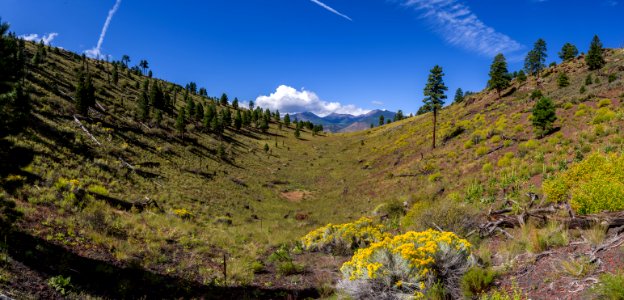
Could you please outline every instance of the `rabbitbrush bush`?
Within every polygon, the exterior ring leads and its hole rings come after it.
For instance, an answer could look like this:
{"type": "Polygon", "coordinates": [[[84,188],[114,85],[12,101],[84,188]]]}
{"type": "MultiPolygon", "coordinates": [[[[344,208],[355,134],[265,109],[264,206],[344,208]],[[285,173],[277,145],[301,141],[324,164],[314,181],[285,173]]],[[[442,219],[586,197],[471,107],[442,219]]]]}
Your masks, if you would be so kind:
{"type": "Polygon", "coordinates": [[[615,154],[604,154],[594,153],[589,156],[579,163],[573,165],[567,170],[559,175],[544,182],[543,187],[543,191],[549,201],[558,203],[569,200],[572,208],[580,214],[590,214],[605,211],[617,211],[624,210],[624,156],[615,154]]]}
{"type": "Polygon", "coordinates": [[[356,221],[351,223],[335,225],[332,223],[312,231],[301,239],[302,245],[304,250],[313,251],[321,251],[328,252],[343,251],[350,254],[356,249],[369,246],[372,243],[381,241],[390,236],[387,228],[381,224],[375,224],[371,218],[363,217],[356,221]]]}
{"type": "Polygon", "coordinates": [[[372,244],[367,248],[358,250],[352,258],[341,267],[343,277],[337,287],[355,299],[387,299],[408,298],[423,299],[431,287],[440,282],[455,299],[461,298],[460,284],[461,278],[465,271],[474,265],[475,261],[471,253],[471,244],[467,241],[450,232],[442,232],[430,229],[422,232],[409,232],[372,244]]]}

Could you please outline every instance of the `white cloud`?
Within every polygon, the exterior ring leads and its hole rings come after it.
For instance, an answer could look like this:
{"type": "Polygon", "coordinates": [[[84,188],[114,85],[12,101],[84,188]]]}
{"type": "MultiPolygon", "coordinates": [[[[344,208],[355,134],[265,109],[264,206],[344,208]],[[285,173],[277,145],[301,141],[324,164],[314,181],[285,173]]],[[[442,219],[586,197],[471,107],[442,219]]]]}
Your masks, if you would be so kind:
{"type": "Polygon", "coordinates": [[[372,104],[378,106],[380,106],[384,104],[384,102],[380,101],[371,101],[372,104]]]}
{"type": "Polygon", "coordinates": [[[322,2],[318,0],[309,0],[312,2],[333,13],[350,21],[353,21],[350,17],[346,15],[341,13],[329,6],[322,2]]]}
{"type": "Polygon", "coordinates": [[[27,41],[31,41],[38,42],[42,41],[46,45],[50,45],[53,40],[58,36],[58,33],[53,32],[42,36],[40,38],[38,34],[32,34],[22,35],[19,37],[27,41]]]}
{"type": "Polygon", "coordinates": [[[523,49],[522,45],[506,35],[498,32],[493,28],[486,25],[471,11],[469,7],[457,0],[401,0],[406,6],[411,7],[422,13],[422,17],[432,22],[433,26],[443,37],[447,42],[453,45],[488,56],[493,56],[499,53],[510,53],[523,49]]]}
{"type": "Polygon", "coordinates": [[[94,58],[98,58],[102,56],[101,48],[109,26],[112,19],[114,15],[120,6],[121,0],[116,0],[116,2],[113,7],[109,12],[106,20],[103,27],[99,38],[96,47],[93,48],[85,51],[85,54],[90,57],[94,58]]]}
{"type": "Polygon", "coordinates": [[[330,102],[322,100],[315,93],[304,89],[300,90],[284,85],[280,85],[276,91],[268,96],[259,96],[256,100],[256,105],[265,108],[272,110],[278,110],[282,113],[312,112],[320,116],[325,116],[332,113],[359,115],[366,113],[370,111],[351,105],[345,105],[338,102],[330,102]]]}

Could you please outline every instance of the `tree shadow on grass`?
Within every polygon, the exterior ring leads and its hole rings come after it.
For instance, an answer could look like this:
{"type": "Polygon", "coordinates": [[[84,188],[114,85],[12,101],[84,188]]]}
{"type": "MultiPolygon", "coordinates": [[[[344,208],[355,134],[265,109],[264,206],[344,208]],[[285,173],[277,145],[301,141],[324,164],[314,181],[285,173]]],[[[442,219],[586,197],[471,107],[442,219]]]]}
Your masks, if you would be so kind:
{"type": "Polygon", "coordinates": [[[315,298],[319,297],[318,291],[314,289],[291,290],[283,289],[267,289],[255,287],[220,287],[203,284],[174,276],[159,274],[137,267],[123,267],[109,262],[83,257],[40,238],[15,230],[10,236],[8,245],[9,253],[14,259],[39,272],[51,276],[63,275],[71,277],[71,282],[77,292],[83,291],[89,294],[106,298],[117,299],[155,298],[159,299],[188,298],[217,299],[292,299],[315,298]]]}

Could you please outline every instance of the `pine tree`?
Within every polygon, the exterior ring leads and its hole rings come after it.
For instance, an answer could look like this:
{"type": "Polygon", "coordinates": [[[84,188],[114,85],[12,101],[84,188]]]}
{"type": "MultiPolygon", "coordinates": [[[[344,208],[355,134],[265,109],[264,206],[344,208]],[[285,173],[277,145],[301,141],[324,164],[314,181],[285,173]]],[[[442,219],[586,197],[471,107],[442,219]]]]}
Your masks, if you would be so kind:
{"type": "Polygon", "coordinates": [[[112,80],[115,85],[117,85],[119,77],[118,73],[118,69],[117,64],[114,64],[113,67],[112,76],[112,80]]]}
{"type": "Polygon", "coordinates": [[[522,83],[526,81],[527,79],[525,72],[522,70],[520,70],[517,75],[516,77],[519,82],[522,83]]]}
{"type": "Polygon", "coordinates": [[[488,85],[490,89],[496,90],[499,98],[501,97],[501,91],[509,87],[511,79],[507,67],[507,63],[505,58],[503,54],[499,52],[495,57],[490,69],[488,85]]]}
{"type": "Polygon", "coordinates": [[[160,127],[161,124],[163,119],[162,112],[161,110],[156,110],[155,118],[155,122],[158,127],[160,127]]]}
{"type": "Polygon", "coordinates": [[[379,126],[383,126],[385,123],[385,117],[382,115],[380,115],[379,118],[379,126]]]}
{"type": "Polygon", "coordinates": [[[200,121],[202,121],[204,117],[204,109],[202,104],[200,103],[199,102],[196,106],[195,111],[195,120],[200,121]]]}
{"type": "Polygon", "coordinates": [[[176,119],[176,129],[180,134],[182,137],[183,139],[186,125],[185,117],[185,113],[184,109],[180,109],[182,110],[179,110],[178,115],[176,119]]]}
{"type": "Polygon", "coordinates": [[[141,121],[145,121],[149,118],[150,112],[149,100],[148,95],[144,92],[143,92],[140,99],[139,104],[139,117],[141,121]]]}
{"type": "Polygon", "coordinates": [[[240,110],[236,110],[236,114],[234,120],[234,125],[236,129],[236,130],[240,130],[242,126],[243,120],[240,110]]]}
{"type": "Polygon", "coordinates": [[[541,138],[546,134],[552,129],[552,125],[557,119],[555,106],[553,102],[550,98],[543,97],[536,103],[532,113],[532,123],[541,138]]]}
{"type": "Polygon", "coordinates": [[[424,96],[426,97],[423,101],[425,105],[430,108],[433,113],[433,137],[432,148],[435,149],[436,143],[436,134],[437,116],[438,112],[444,104],[444,99],[448,98],[444,93],[449,89],[444,85],[443,78],[444,74],[442,68],[437,65],[431,69],[427,84],[424,89],[424,96]]]}
{"type": "Polygon", "coordinates": [[[557,82],[559,87],[561,88],[569,86],[570,82],[569,83],[569,78],[565,72],[561,72],[558,78],[557,82]]]}
{"type": "Polygon", "coordinates": [[[300,137],[300,130],[298,126],[297,126],[294,133],[294,135],[298,140],[300,137]]]}
{"type": "Polygon", "coordinates": [[[269,122],[266,118],[262,118],[262,120],[260,122],[260,129],[264,134],[269,128],[269,122]]]}
{"type": "Polygon", "coordinates": [[[228,98],[227,94],[223,93],[221,97],[220,96],[220,101],[219,101],[221,106],[227,106],[228,104],[228,98]]]}
{"type": "Polygon", "coordinates": [[[290,117],[291,116],[287,113],[284,117],[284,123],[286,127],[289,127],[291,122],[290,117]]]}
{"type": "Polygon", "coordinates": [[[236,110],[240,109],[239,108],[239,101],[237,97],[235,97],[235,98],[232,102],[232,107],[236,110]]]}
{"type": "Polygon", "coordinates": [[[463,102],[464,98],[464,96],[463,92],[461,88],[458,88],[456,91],[454,98],[454,103],[459,103],[463,102]]]}
{"type": "Polygon", "coordinates": [[[279,110],[276,110],[274,114],[274,117],[275,121],[279,123],[281,119],[280,113],[279,110]]]}
{"type": "Polygon", "coordinates": [[[95,105],[95,88],[89,75],[85,75],[81,73],[79,76],[78,84],[77,84],[75,92],[76,108],[79,113],[83,115],[88,115],[89,108],[95,105]]]}
{"type": "Polygon", "coordinates": [[[124,67],[128,68],[128,64],[130,61],[130,57],[127,55],[123,55],[121,60],[124,66],[124,67]]]}
{"type": "Polygon", "coordinates": [[[152,82],[149,94],[150,101],[150,105],[156,109],[164,109],[165,105],[164,104],[164,96],[159,86],[156,82],[152,82]]]}
{"type": "Polygon", "coordinates": [[[269,153],[268,152],[270,149],[268,144],[266,143],[265,142],[264,149],[265,153],[269,153]]]}
{"type": "Polygon", "coordinates": [[[230,109],[228,108],[226,108],[222,110],[222,117],[223,125],[227,127],[231,126],[232,122],[232,118],[230,109]]]}
{"type": "Polygon", "coordinates": [[[525,69],[528,74],[537,76],[539,79],[539,74],[545,67],[545,61],[547,57],[547,52],[546,54],[547,49],[546,42],[540,38],[535,42],[534,47],[527,55],[525,59],[525,69]]]}
{"type": "Polygon", "coordinates": [[[143,72],[143,74],[145,74],[147,69],[149,68],[149,64],[147,60],[141,60],[139,64],[139,67],[142,68],[143,72]]]}
{"type": "Polygon", "coordinates": [[[562,48],[558,55],[559,55],[559,58],[563,61],[568,61],[574,59],[578,54],[579,53],[577,47],[570,43],[565,43],[562,48]]]}
{"type": "Polygon", "coordinates": [[[585,58],[587,64],[590,70],[597,70],[601,68],[605,65],[605,61],[603,55],[603,46],[598,36],[596,34],[592,40],[589,50],[585,58]]]}
{"type": "Polygon", "coordinates": [[[593,83],[593,81],[591,73],[589,74],[588,74],[585,81],[585,85],[592,85],[593,83]]]}

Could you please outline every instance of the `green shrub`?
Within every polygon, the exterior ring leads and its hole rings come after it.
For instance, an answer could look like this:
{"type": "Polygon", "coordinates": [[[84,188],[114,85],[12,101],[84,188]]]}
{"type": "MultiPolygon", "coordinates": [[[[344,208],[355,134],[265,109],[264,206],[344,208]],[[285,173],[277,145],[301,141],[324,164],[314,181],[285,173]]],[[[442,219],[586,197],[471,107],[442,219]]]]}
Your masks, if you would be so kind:
{"type": "Polygon", "coordinates": [[[493,171],[493,167],[491,163],[485,163],[482,168],[482,171],[486,173],[489,173],[493,171]]]}
{"type": "Polygon", "coordinates": [[[441,180],[442,176],[440,172],[437,172],[428,176],[428,181],[433,183],[441,180]]]}
{"type": "Polygon", "coordinates": [[[489,149],[485,146],[481,146],[477,148],[475,152],[477,156],[482,156],[486,154],[487,154],[488,150],[489,149]]]}
{"type": "Polygon", "coordinates": [[[475,298],[480,295],[484,293],[490,286],[493,282],[496,276],[496,272],[489,269],[485,269],[480,267],[474,267],[470,269],[463,275],[461,283],[461,287],[464,297],[471,298],[475,298]]]}
{"type": "Polygon", "coordinates": [[[285,261],[287,262],[282,262],[277,265],[277,270],[280,275],[287,276],[299,274],[303,272],[305,268],[303,265],[295,263],[291,261],[285,261]]]}
{"type": "Polygon", "coordinates": [[[401,222],[403,229],[418,231],[422,231],[431,228],[435,228],[439,227],[444,230],[454,232],[462,235],[468,233],[471,229],[478,221],[477,217],[480,211],[475,206],[467,203],[459,203],[446,199],[433,202],[422,201],[418,203],[411,208],[401,222]]]}
{"type": "Polygon", "coordinates": [[[608,82],[611,83],[617,80],[617,75],[615,74],[610,74],[608,77],[608,82]]]}
{"type": "Polygon", "coordinates": [[[255,275],[264,271],[265,267],[264,263],[261,261],[256,260],[251,263],[250,268],[255,275]]]}
{"type": "Polygon", "coordinates": [[[104,186],[100,185],[90,185],[88,189],[89,192],[105,196],[108,196],[109,192],[104,186]]]}
{"type": "Polygon", "coordinates": [[[597,153],[590,155],[580,162],[572,165],[569,169],[555,177],[546,180],[543,185],[543,191],[549,201],[554,202],[563,202],[569,200],[571,205],[574,210],[581,214],[589,214],[604,211],[617,211],[624,210],[624,170],[624,156],[616,154],[608,154],[604,155],[597,153]]]}
{"type": "Polygon", "coordinates": [[[511,165],[512,160],[514,157],[514,153],[510,152],[506,152],[504,156],[499,159],[497,163],[498,167],[506,167],[511,165]]]}
{"type": "Polygon", "coordinates": [[[615,274],[611,274],[607,273],[600,276],[598,285],[597,284],[590,290],[592,294],[600,299],[620,300],[624,300],[624,273],[615,274]]]}
{"type": "Polygon", "coordinates": [[[61,275],[57,275],[59,276],[51,277],[48,281],[48,285],[52,288],[58,292],[63,296],[68,295],[72,288],[71,281],[71,277],[64,277],[61,275]]]}
{"type": "Polygon", "coordinates": [[[599,101],[597,105],[599,107],[597,108],[601,108],[605,107],[610,106],[612,105],[612,101],[609,99],[603,99],[599,101]]]}
{"type": "Polygon", "coordinates": [[[593,120],[593,124],[598,124],[610,121],[615,118],[616,114],[611,110],[607,107],[602,107],[596,111],[596,114],[593,120]]]}

